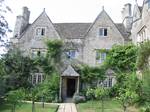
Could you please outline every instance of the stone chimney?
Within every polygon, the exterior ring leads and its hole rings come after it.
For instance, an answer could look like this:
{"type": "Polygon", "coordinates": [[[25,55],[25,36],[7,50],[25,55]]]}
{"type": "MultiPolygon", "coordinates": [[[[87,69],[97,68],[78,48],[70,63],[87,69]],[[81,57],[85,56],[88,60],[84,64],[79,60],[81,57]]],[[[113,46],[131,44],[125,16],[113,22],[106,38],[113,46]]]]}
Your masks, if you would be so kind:
{"type": "Polygon", "coordinates": [[[16,24],[15,25],[13,37],[19,38],[21,34],[27,26],[29,23],[30,12],[27,7],[23,7],[23,10],[22,15],[17,16],[16,19],[16,24]]]}
{"type": "Polygon", "coordinates": [[[127,4],[125,4],[123,10],[122,8],[122,12],[120,13],[122,13],[122,17],[123,23],[127,31],[130,32],[132,27],[132,23],[133,19],[132,14],[131,4],[129,3],[127,4]]]}

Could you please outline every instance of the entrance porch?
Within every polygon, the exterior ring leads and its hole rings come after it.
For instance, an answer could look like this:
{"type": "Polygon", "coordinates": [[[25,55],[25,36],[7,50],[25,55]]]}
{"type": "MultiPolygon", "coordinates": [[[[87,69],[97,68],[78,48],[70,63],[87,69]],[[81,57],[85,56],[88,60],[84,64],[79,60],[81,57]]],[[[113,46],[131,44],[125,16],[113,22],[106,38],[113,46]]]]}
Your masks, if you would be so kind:
{"type": "Polygon", "coordinates": [[[69,98],[69,99],[72,98],[75,93],[79,93],[79,74],[74,70],[72,66],[69,65],[65,71],[61,74],[60,81],[60,90],[59,99],[63,101],[64,101],[69,98]]]}

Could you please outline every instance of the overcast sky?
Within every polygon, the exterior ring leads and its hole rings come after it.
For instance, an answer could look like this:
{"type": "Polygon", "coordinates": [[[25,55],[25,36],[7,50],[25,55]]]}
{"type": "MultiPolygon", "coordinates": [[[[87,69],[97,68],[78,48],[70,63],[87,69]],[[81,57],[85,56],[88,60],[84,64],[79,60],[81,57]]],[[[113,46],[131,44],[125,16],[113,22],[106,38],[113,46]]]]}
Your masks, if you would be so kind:
{"type": "MultiPolygon", "coordinates": [[[[135,0],[6,0],[8,5],[10,6],[13,12],[14,13],[8,14],[7,15],[8,21],[13,31],[13,29],[15,24],[16,16],[20,14],[21,14],[23,5],[24,6],[27,6],[31,12],[30,17],[30,22],[33,22],[39,15],[43,10],[43,8],[45,8],[48,15],[52,21],[53,22],[57,23],[60,22],[93,22],[98,14],[101,12],[103,6],[114,22],[122,22],[121,17],[121,11],[123,7],[124,4],[129,3],[135,4],[135,0]]],[[[141,5],[143,1],[144,0],[137,0],[137,2],[141,5]]]]}

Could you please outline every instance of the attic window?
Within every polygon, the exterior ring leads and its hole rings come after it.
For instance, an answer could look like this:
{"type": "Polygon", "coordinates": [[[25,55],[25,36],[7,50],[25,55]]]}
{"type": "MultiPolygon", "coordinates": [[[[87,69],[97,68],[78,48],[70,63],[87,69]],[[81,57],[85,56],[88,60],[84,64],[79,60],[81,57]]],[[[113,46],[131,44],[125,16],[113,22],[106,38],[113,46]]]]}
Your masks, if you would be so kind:
{"type": "Polygon", "coordinates": [[[37,28],[36,31],[36,36],[45,36],[45,30],[47,29],[43,28],[37,28]]]}
{"type": "Polygon", "coordinates": [[[99,28],[99,36],[102,37],[106,37],[108,33],[107,30],[107,28],[99,28]]]}

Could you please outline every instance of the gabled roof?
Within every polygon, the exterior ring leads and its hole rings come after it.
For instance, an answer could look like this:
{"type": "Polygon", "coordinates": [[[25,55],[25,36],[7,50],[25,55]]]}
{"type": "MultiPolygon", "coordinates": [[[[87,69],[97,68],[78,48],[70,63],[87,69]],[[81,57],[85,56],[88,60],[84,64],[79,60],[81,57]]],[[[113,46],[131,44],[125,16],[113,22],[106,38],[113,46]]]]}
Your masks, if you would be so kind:
{"type": "Polygon", "coordinates": [[[60,75],[63,76],[71,76],[78,77],[79,75],[70,64],[65,71],[60,75]]]}
{"type": "Polygon", "coordinates": [[[91,29],[92,29],[92,27],[95,25],[96,22],[99,20],[100,17],[102,16],[102,14],[106,14],[106,16],[110,19],[110,21],[112,21],[112,22],[118,30],[122,36],[123,38],[127,38],[127,35],[124,35],[124,33],[126,33],[126,32],[123,27],[124,25],[120,23],[120,24],[115,24],[109,15],[107,13],[104,9],[100,13],[95,20],[91,25],[87,31],[86,35],[88,34],[88,32],[90,32],[91,29]],[[122,27],[120,28],[120,27],[122,27]],[[123,32],[125,32],[123,33],[123,32]]]}
{"type": "MultiPolygon", "coordinates": [[[[61,36],[62,38],[71,39],[83,39],[85,36],[90,27],[91,27],[92,23],[54,23],[55,28],[61,36]]],[[[131,34],[127,32],[123,24],[121,23],[114,23],[118,29],[125,39],[128,39],[128,36],[131,34]]]]}
{"type": "Polygon", "coordinates": [[[46,13],[45,11],[45,9],[33,23],[28,25],[28,26],[24,31],[21,36],[23,36],[34,23],[35,25],[35,23],[38,19],[39,18],[44,15],[46,15],[46,16],[49,20],[51,24],[52,24],[54,29],[55,29],[59,36],[65,39],[83,39],[87,36],[86,35],[90,30],[101,15],[102,13],[106,13],[107,14],[107,15],[114,24],[118,30],[124,38],[126,40],[128,38],[129,34],[125,29],[124,25],[121,23],[114,23],[107,13],[105,11],[104,9],[97,17],[93,23],[52,23],[52,22],[46,13]]]}
{"type": "Polygon", "coordinates": [[[129,41],[129,37],[130,33],[128,32],[127,31],[122,23],[115,23],[116,26],[126,41],[129,41]]]}
{"type": "Polygon", "coordinates": [[[43,11],[36,19],[32,24],[28,24],[26,28],[25,28],[23,33],[21,34],[20,38],[27,32],[29,28],[33,26],[38,20],[40,17],[45,16],[47,17],[45,18],[48,18],[50,25],[51,23],[53,27],[56,32],[59,36],[60,37],[59,33],[57,32],[53,24],[53,23],[45,11],[45,8],[43,11]]]}

